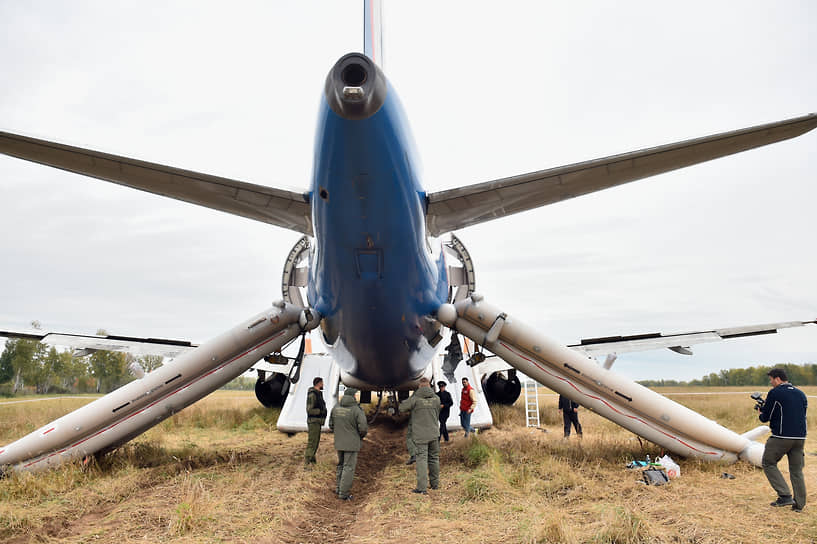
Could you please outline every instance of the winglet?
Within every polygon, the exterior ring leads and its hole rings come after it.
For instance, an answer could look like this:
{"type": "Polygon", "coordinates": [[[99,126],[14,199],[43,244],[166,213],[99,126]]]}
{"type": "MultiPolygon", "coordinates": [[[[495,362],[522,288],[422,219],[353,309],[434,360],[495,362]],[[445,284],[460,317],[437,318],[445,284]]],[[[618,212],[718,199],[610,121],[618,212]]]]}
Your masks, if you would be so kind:
{"type": "Polygon", "coordinates": [[[382,69],[384,65],[383,60],[382,33],[382,4],[381,0],[364,0],[364,54],[368,57],[378,66],[382,69]]]}

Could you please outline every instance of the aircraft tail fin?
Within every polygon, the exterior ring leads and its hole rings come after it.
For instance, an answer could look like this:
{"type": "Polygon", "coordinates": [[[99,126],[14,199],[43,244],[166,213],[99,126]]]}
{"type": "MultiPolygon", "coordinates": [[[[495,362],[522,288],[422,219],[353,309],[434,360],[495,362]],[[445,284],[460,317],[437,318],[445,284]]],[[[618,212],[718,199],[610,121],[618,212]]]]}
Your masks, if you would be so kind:
{"type": "Polygon", "coordinates": [[[382,33],[382,0],[364,0],[364,54],[368,57],[378,66],[383,69],[384,65],[383,60],[382,33]]]}

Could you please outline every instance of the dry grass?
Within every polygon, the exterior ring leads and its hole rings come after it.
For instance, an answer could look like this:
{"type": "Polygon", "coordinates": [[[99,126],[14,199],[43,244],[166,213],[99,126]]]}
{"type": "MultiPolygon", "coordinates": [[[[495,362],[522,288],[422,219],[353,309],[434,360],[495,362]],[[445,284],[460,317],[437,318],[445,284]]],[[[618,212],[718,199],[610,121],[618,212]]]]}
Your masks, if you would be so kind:
{"type": "MultiPolygon", "coordinates": [[[[541,396],[543,430],[525,429],[521,404],[496,411],[496,427],[469,440],[457,435],[442,448],[442,486],[427,496],[413,495],[414,471],[401,463],[405,458],[404,431],[389,424],[376,425],[364,443],[351,503],[341,503],[333,497],[335,456],[329,435],[323,437],[316,466],[310,470],[301,465],[306,436],[287,437],[274,429],[277,412],[259,409],[252,394],[220,391],[89,467],[70,466],[34,475],[22,474],[0,481],[0,541],[10,543],[43,542],[333,542],[446,541],[544,543],[636,543],[817,542],[817,459],[815,410],[810,411],[806,471],[810,502],[803,514],[768,507],[773,494],[761,471],[742,463],[726,467],[679,459],[683,476],[664,487],[646,487],[624,465],[630,459],[661,453],[658,448],[583,410],[584,440],[563,440],[554,396],[541,396]],[[733,481],[720,478],[724,469],[737,476],[733,481]]],[[[756,425],[750,399],[735,395],[674,397],[679,401],[740,432],[756,425]]],[[[39,426],[86,401],[72,399],[28,404],[24,410],[0,405],[0,443],[19,437],[19,429],[39,426]]]]}

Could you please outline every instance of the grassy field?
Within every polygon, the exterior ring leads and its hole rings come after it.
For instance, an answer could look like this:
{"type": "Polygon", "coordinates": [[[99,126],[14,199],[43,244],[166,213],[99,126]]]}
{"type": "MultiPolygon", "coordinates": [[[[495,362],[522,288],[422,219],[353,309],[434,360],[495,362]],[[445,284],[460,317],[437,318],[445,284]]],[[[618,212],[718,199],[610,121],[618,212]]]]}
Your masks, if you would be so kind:
{"type": "MultiPolygon", "coordinates": [[[[277,411],[260,408],[252,393],[220,391],[172,418],[90,467],[69,466],[45,473],[14,475],[0,482],[0,543],[156,542],[371,543],[411,541],[618,543],[800,543],[817,541],[817,409],[810,410],[806,466],[809,504],[802,514],[767,506],[775,496],[761,471],[745,463],[723,466],[678,459],[682,476],[667,486],[651,487],[638,483],[638,474],[624,467],[630,459],[659,455],[661,449],[587,411],[581,411],[585,439],[563,440],[555,395],[541,395],[542,430],[525,429],[522,404],[497,410],[495,427],[467,440],[459,433],[442,447],[442,485],[426,497],[409,493],[415,483],[413,467],[405,466],[404,430],[384,421],[374,425],[360,455],[352,502],[341,503],[333,496],[335,455],[329,434],[323,437],[315,468],[305,469],[302,462],[305,434],[289,437],[275,430],[277,411]],[[721,479],[724,470],[736,479],[721,479]]],[[[676,400],[741,433],[758,424],[749,396],[738,393],[753,388],[722,388],[717,395],[685,395],[694,389],[664,389],[676,400]]],[[[66,399],[10,404],[0,400],[0,444],[7,443],[89,401],[66,399]]],[[[808,395],[817,395],[817,388],[805,388],[808,395]]]]}

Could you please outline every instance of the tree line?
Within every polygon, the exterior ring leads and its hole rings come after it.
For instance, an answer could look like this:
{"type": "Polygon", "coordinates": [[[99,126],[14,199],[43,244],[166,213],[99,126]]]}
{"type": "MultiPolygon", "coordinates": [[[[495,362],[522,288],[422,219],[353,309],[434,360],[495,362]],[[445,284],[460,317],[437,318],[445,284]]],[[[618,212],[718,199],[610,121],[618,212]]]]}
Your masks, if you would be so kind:
{"type": "Polygon", "coordinates": [[[791,364],[783,364],[771,366],[762,365],[736,369],[722,370],[717,373],[711,373],[701,378],[689,381],[665,380],[642,380],[637,382],[647,387],[666,386],[769,386],[767,372],[773,368],[782,368],[788,376],[790,382],[798,386],[805,385],[817,385],[817,364],[810,363],[801,365],[791,364]]]}
{"type": "MultiPolygon", "coordinates": [[[[12,396],[18,394],[53,394],[108,393],[136,379],[128,369],[133,362],[139,364],[146,373],[163,365],[163,357],[151,355],[136,357],[128,353],[98,350],[88,356],[76,356],[70,351],[60,351],[35,340],[23,339],[8,339],[0,358],[0,396],[12,396]]],[[[239,376],[222,387],[222,389],[241,390],[254,390],[256,379],[245,376],[239,376]]],[[[98,330],[97,335],[106,335],[105,330],[98,330]]],[[[37,330],[39,324],[35,321],[31,325],[37,330]]]]}

